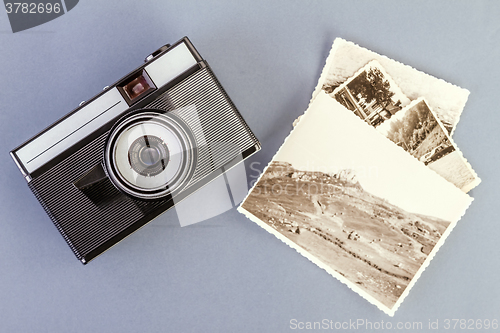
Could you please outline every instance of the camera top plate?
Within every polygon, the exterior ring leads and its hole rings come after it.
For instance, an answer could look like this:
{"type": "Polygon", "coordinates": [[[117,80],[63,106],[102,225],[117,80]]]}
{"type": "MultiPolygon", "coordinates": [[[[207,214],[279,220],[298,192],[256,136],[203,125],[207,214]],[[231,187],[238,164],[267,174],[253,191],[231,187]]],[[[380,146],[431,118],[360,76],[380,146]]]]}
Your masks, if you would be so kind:
{"type": "Polygon", "coordinates": [[[139,73],[145,72],[147,77],[151,80],[155,87],[147,91],[148,95],[158,88],[166,85],[173,80],[203,60],[186,36],[176,43],[160,52],[153,58],[118,81],[40,133],[18,147],[11,151],[11,155],[28,182],[32,179],[33,173],[41,169],[62,154],[70,150],[84,139],[101,128],[104,124],[114,121],[125,113],[136,101],[129,99],[122,88],[130,82],[139,73]]]}

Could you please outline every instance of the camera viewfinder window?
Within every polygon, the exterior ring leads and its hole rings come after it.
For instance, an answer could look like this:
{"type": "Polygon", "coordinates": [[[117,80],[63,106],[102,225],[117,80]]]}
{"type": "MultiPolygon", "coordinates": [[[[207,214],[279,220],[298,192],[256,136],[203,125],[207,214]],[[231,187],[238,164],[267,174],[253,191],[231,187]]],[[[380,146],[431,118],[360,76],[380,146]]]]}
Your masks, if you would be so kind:
{"type": "Polygon", "coordinates": [[[152,82],[145,71],[143,71],[134,76],[123,85],[119,87],[124,94],[130,105],[135,102],[139,99],[144,96],[151,91],[156,89],[155,85],[152,82]]]}

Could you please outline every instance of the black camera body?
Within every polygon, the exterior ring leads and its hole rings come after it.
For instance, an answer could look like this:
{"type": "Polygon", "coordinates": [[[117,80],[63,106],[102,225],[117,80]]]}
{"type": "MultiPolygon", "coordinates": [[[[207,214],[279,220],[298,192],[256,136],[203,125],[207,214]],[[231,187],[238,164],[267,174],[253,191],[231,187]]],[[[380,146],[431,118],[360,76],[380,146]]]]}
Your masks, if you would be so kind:
{"type": "Polygon", "coordinates": [[[124,238],[260,149],[260,144],[228,96],[208,65],[199,54],[186,36],[172,45],[165,45],[147,58],[144,64],[34,137],[12,151],[11,155],[27,181],[30,188],[79,260],[85,264],[124,238]]]}

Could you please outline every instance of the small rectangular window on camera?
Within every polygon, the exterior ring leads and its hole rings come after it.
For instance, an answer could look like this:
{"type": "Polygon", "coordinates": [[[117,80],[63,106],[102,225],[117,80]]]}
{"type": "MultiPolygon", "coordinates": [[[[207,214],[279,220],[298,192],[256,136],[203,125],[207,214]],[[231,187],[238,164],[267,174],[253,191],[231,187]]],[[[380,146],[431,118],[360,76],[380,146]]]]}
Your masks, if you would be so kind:
{"type": "Polygon", "coordinates": [[[141,98],[150,92],[156,89],[155,85],[144,70],[142,70],[124,83],[118,86],[118,88],[128,103],[130,105],[134,103],[141,98]]]}

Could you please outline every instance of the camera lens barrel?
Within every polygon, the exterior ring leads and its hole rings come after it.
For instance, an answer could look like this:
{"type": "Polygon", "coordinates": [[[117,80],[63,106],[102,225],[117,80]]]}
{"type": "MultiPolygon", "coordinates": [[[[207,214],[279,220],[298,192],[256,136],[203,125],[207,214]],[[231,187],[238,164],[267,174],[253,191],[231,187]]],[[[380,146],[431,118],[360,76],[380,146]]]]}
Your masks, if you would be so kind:
{"type": "Polygon", "coordinates": [[[127,194],[140,199],[158,199],[176,193],[189,183],[190,178],[194,172],[196,156],[196,146],[194,137],[187,125],[179,118],[173,114],[163,113],[157,110],[143,109],[126,116],[117,122],[110,132],[106,146],[104,160],[108,176],[116,187],[127,194]]]}

